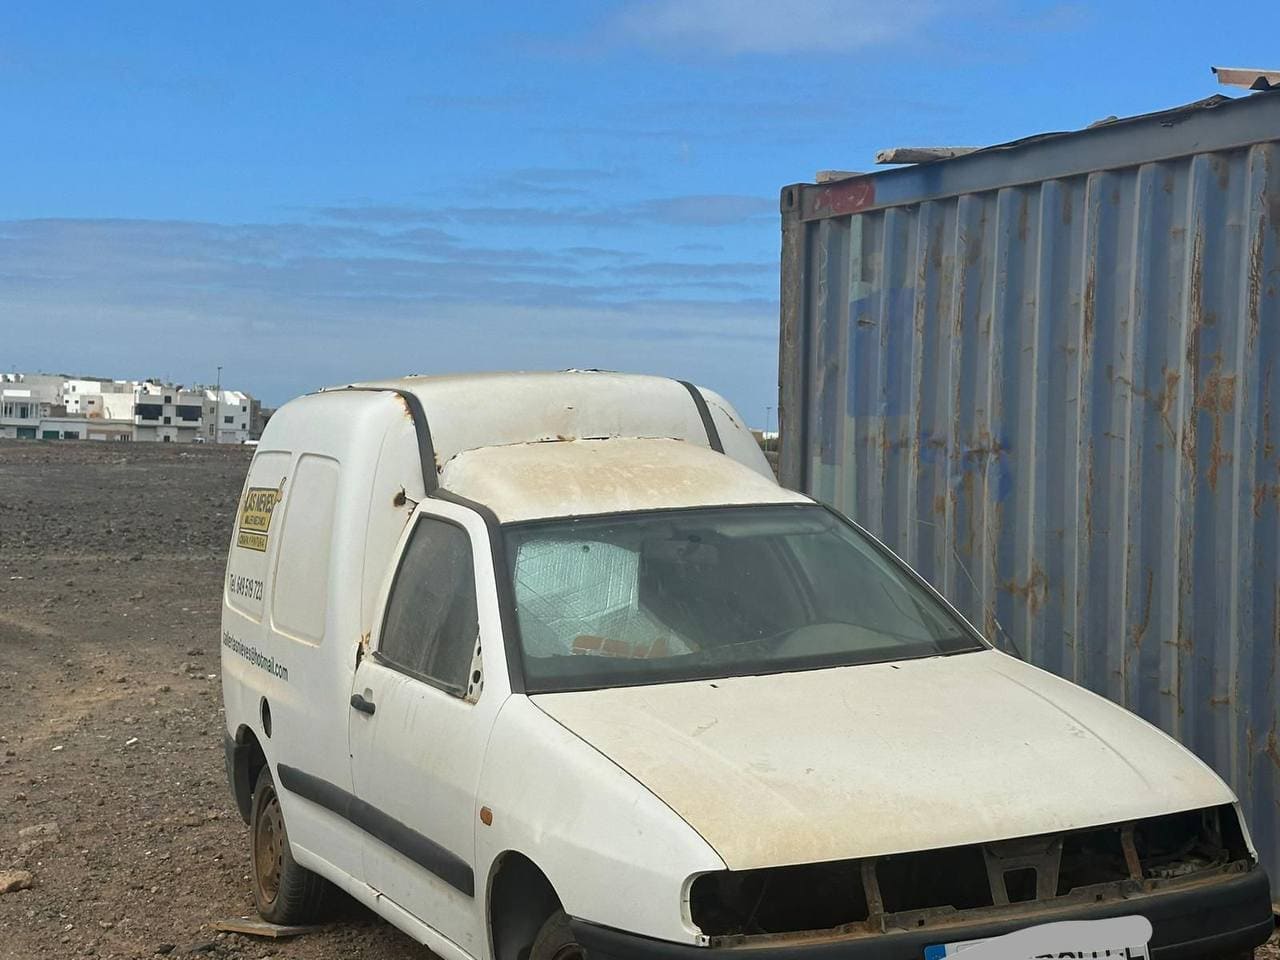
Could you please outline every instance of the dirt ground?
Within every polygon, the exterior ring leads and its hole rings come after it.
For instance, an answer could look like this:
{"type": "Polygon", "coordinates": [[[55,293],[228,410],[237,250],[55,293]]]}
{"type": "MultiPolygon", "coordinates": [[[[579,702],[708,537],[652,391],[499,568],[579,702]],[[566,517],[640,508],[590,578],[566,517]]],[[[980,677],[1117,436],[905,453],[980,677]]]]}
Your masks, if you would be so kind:
{"type": "Polygon", "coordinates": [[[258,958],[428,958],[431,954],[395,929],[353,905],[348,918],[332,929],[285,942],[217,934],[214,921],[253,915],[246,832],[229,799],[222,760],[218,630],[220,589],[231,521],[250,455],[245,447],[0,441],[0,871],[22,869],[34,875],[34,888],[0,895],[0,958],[152,957],[160,954],[258,958]]]}
{"type": "MultiPolygon", "coordinates": [[[[215,921],[253,915],[245,828],[232,808],[223,773],[218,636],[219,594],[232,517],[250,454],[241,447],[0,441],[0,872],[18,868],[34,875],[34,887],[0,896],[0,958],[146,958],[164,956],[422,959],[433,955],[393,928],[353,905],[344,919],[327,930],[284,942],[215,933],[215,921]]],[[[1258,955],[1280,960],[1276,940],[1258,955]]]]}

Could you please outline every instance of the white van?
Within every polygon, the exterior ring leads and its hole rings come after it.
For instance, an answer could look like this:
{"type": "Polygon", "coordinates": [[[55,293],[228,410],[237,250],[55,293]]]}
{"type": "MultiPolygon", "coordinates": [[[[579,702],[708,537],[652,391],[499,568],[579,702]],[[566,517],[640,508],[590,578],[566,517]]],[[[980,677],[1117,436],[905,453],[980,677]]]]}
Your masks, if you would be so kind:
{"type": "Polygon", "coordinates": [[[889,550],[842,516],[777,485],[753,437],[723,398],[687,383],[648,377],[574,372],[405,379],[326,390],[288,403],[269,421],[249,470],[229,551],[221,628],[227,771],[237,807],[250,826],[254,895],[263,918],[287,924],[318,918],[332,883],[449,960],[704,960],[711,953],[742,958],[936,960],[963,944],[1056,920],[1146,917],[1150,943],[1115,943],[1116,949],[1166,960],[1249,952],[1272,931],[1271,896],[1231,790],[1189,751],[1118,706],[996,650],[889,550]]]}

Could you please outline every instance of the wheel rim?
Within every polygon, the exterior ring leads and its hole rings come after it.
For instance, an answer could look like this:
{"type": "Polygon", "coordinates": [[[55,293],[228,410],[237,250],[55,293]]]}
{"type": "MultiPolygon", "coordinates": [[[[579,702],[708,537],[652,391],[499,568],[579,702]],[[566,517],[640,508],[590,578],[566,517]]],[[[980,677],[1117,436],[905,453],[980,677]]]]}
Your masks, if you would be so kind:
{"type": "Polygon", "coordinates": [[[284,824],[277,796],[272,790],[262,804],[257,820],[254,837],[254,863],[257,886],[264,903],[269,904],[274,902],[279,891],[285,836],[284,824]]]}

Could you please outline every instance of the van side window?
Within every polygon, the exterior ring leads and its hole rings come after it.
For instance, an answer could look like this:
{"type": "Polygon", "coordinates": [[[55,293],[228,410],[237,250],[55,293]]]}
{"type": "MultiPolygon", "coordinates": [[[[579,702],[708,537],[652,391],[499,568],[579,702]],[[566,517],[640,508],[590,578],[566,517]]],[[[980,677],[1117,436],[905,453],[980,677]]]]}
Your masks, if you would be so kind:
{"type": "Polygon", "coordinates": [[[378,655],[414,675],[457,696],[464,696],[478,632],[478,622],[472,554],[468,536],[463,529],[444,521],[423,517],[417,522],[405,550],[388,598],[378,655]]]}

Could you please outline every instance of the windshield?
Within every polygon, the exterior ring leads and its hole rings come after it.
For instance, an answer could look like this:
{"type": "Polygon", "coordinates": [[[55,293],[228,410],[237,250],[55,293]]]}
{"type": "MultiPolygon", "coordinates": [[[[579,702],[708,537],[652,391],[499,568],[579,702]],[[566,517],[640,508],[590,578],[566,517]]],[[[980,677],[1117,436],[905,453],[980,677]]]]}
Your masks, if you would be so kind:
{"type": "Polygon", "coordinates": [[[792,504],[666,511],[527,523],[504,528],[528,693],[770,673],[932,656],[983,649],[982,642],[891,556],[838,516],[815,504],[792,504]]]}

